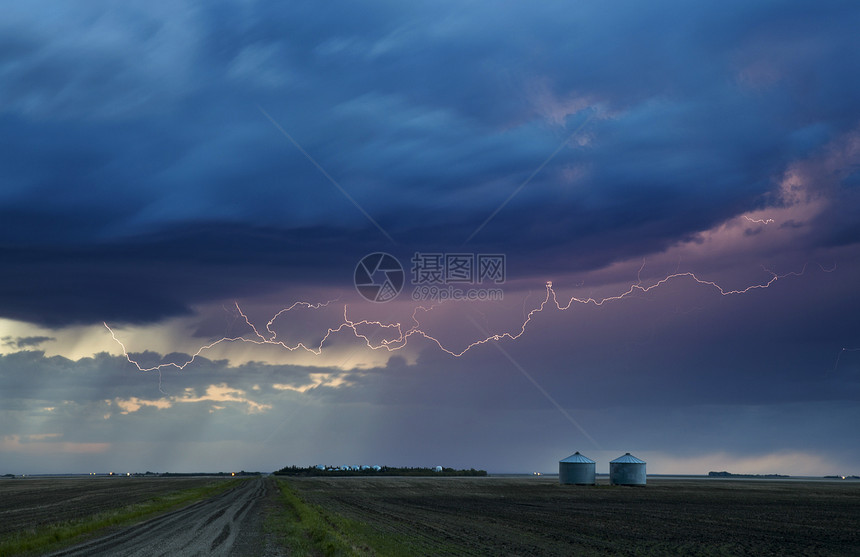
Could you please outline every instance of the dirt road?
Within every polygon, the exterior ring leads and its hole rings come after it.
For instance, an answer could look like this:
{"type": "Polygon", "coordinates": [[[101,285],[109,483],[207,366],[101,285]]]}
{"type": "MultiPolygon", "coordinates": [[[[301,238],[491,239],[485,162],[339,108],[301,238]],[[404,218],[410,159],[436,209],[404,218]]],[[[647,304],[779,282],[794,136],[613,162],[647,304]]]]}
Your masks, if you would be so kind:
{"type": "Polygon", "coordinates": [[[278,555],[274,548],[266,549],[262,528],[262,507],[275,489],[269,478],[255,478],[243,482],[236,487],[211,498],[133,526],[115,532],[107,536],[54,553],[53,557],[69,557],[102,555],[121,556],[154,556],[161,555],[182,556],[205,555],[278,555]]]}
{"type": "Polygon", "coordinates": [[[210,486],[228,480],[221,478],[193,477],[96,477],[88,476],[71,478],[17,478],[13,480],[0,480],[0,540],[17,532],[47,527],[58,522],[84,520],[101,513],[107,513],[128,505],[144,504],[154,499],[171,496],[177,492],[210,486]]]}

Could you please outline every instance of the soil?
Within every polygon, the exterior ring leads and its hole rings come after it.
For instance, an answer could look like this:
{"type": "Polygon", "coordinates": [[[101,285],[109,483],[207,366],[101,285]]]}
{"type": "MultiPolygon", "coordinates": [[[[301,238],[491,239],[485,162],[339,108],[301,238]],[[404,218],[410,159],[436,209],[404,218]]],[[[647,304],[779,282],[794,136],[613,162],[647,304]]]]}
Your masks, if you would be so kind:
{"type": "Polygon", "coordinates": [[[0,536],[20,530],[68,520],[82,519],[97,513],[145,501],[170,492],[201,486],[212,482],[213,478],[198,477],[190,478],[142,478],[116,476],[112,477],[52,478],[25,478],[5,479],[0,482],[0,536]]]}
{"type": "Polygon", "coordinates": [[[716,480],[650,480],[645,487],[559,485],[554,478],[305,478],[288,480],[304,500],[370,525],[379,532],[401,535],[409,554],[514,555],[860,555],[860,482],[716,480]]]}
{"type": "MultiPolygon", "coordinates": [[[[379,534],[389,535],[411,555],[860,555],[860,482],[847,481],[739,480],[689,480],[649,479],[646,487],[594,486],[561,486],[553,477],[490,478],[431,478],[389,477],[291,478],[287,480],[304,500],[363,523],[379,534]]],[[[242,487],[130,528],[117,531],[68,554],[123,554],[130,555],[211,553],[261,555],[284,554],[263,534],[262,521],[267,512],[278,504],[271,478],[249,481],[242,487]]],[[[0,535],[23,528],[80,517],[145,500],[164,493],[209,483],[213,478],[105,478],[53,479],[0,480],[0,535]]]]}
{"type": "Polygon", "coordinates": [[[201,555],[228,557],[235,555],[274,556],[280,554],[267,552],[259,522],[259,506],[273,488],[271,478],[251,478],[225,491],[177,510],[158,516],[132,526],[118,529],[104,536],[53,553],[50,557],[152,557],[197,556],[201,555]]]}

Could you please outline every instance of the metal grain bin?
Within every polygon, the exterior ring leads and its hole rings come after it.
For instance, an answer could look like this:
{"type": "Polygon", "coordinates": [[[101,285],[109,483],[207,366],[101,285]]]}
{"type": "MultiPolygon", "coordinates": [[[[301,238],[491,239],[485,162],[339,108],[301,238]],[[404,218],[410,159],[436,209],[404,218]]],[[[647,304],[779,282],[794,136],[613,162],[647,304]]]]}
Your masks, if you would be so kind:
{"type": "Polygon", "coordinates": [[[577,450],[577,452],[559,462],[559,484],[595,485],[595,461],[592,460],[582,455],[577,450]]]}
{"type": "Polygon", "coordinates": [[[646,463],[642,460],[628,453],[614,460],[610,461],[610,483],[614,485],[646,485],[646,463]]]}

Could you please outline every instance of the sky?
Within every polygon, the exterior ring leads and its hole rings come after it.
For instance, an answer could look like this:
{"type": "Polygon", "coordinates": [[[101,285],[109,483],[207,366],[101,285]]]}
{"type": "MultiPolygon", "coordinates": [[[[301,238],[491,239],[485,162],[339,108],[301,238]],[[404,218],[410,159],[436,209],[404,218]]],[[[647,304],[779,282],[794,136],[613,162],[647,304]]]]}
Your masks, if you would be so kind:
{"type": "Polygon", "coordinates": [[[0,473],[275,470],[293,464],[475,467],[495,472],[557,472],[557,461],[579,450],[606,472],[610,460],[628,451],[647,461],[650,473],[860,474],[860,295],[860,47],[860,6],[851,1],[711,2],[654,1],[500,2],[148,2],[7,5],[0,26],[0,473]]]}

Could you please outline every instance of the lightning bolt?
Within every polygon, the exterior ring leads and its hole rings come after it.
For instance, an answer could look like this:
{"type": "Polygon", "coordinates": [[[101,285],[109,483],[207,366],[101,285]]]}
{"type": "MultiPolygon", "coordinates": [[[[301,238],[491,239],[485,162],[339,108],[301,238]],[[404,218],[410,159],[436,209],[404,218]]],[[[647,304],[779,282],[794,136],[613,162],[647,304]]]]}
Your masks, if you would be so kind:
{"type": "MultiPolygon", "coordinates": [[[[252,333],[238,336],[224,337],[202,346],[185,363],[168,362],[146,368],[131,357],[126,347],[105,321],[104,325],[120,348],[125,358],[141,372],[161,371],[166,368],[184,369],[205,352],[220,344],[238,342],[260,345],[275,345],[292,352],[302,350],[320,356],[329,337],[343,331],[349,331],[369,349],[393,352],[405,348],[410,338],[415,336],[426,340],[451,356],[460,357],[475,348],[491,342],[505,340],[514,341],[523,336],[536,315],[553,306],[559,311],[566,311],[575,305],[593,305],[598,307],[611,302],[619,301],[637,294],[645,294],[662,287],[673,281],[689,280],[699,285],[713,289],[722,296],[742,295],[755,290],[767,289],[779,280],[791,276],[801,276],[806,272],[807,264],[799,271],[792,271],[781,275],[762,267],[771,277],[766,281],[750,285],[741,289],[727,289],[713,281],[701,278],[692,272],[678,272],[670,274],[647,286],[643,286],[641,275],[644,263],[637,273],[637,282],[621,293],[603,298],[590,297],[586,298],[572,297],[564,303],[560,301],[551,281],[546,281],[545,298],[525,315],[522,325],[512,331],[490,334],[469,344],[460,351],[446,346],[437,338],[422,330],[419,317],[439,306],[418,306],[414,308],[411,317],[412,323],[384,323],[380,321],[349,319],[348,305],[344,305],[342,323],[335,327],[329,327],[319,343],[312,345],[301,342],[291,344],[279,339],[272,327],[276,320],[297,307],[316,309],[327,306],[336,300],[314,304],[307,302],[297,302],[275,313],[262,331],[254,325],[238,304],[234,304],[238,314],[244,321],[252,333]],[[391,332],[393,337],[375,341],[375,337],[382,331],[391,332]],[[374,334],[364,334],[358,331],[366,326],[376,330],[374,334]]],[[[832,272],[836,268],[826,269],[819,264],[823,272],[832,272]]]]}
{"type": "Polygon", "coordinates": [[[775,222],[772,218],[762,219],[754,219],[746,215],[742,215],[744,216],[742,217],[750,222],[760,224],[765,224],[763,225],[771,224],[775,222]]]}
{"type": "Polygon", "coordinates": [[[843,347],[838,354],[836,360],[833,371],[834,373],[837,371],[840,361],[842,354],[846,352],[855,352],[860,351],[860,348],[849,348],[843,347]]]}

